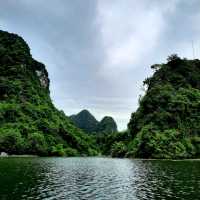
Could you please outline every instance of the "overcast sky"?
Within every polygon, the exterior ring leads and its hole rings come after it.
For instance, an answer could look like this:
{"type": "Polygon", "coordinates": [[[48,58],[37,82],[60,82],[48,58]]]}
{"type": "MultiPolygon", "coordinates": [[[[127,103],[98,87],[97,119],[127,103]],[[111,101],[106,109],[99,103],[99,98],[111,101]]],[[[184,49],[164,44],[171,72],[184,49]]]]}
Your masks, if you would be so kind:
{"type": "Polygon", "coordinates": [[[33,57],[45,64],[50,76],[50,86],[51,96],[56,107],[63,110],[68,115],[76,113],[83,109],[87,109],[91,111],[99,121],[105,115],[111,115],[116,120],[120,130],[125,129],[130,118],[131,113],[137,109],[139,96],[142,92],[143,79],[151,75],[150,65],[166,61],[167,56],[173,53],[177,53],[182,57],[193,58],[192,41],[194,41],[194,57],[200,58],[200,0],[87,0],[0,0],[0,29],[16,33],[22,36],[30,46],[33,57]]]}

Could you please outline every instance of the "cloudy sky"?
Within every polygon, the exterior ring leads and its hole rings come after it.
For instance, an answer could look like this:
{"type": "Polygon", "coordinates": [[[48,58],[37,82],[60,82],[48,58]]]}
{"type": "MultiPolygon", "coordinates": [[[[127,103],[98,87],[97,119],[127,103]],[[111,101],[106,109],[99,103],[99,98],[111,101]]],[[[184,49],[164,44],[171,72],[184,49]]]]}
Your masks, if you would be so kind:
{"type": "Polygon", "coordinates": [[[165,62],[167,56],[173,53],[178,53],[181,57],[194,58],[200,58],[200,0],[136,0],[32,0],[0,0],[0,29],[16,33],[22,36],[30,46],[33,57],[45,64],[49,73],[51,83],[50,88],[51,92],[51,96],[57,108],[64,110],[67,115],[73,114],[78,112],[82,109],[87,109],[91,111],[99,121],[104,115],[110,115],[114,117],[118,124],[120,130],[125,129],[130,117],[131,112],[135,111],[138,106],[138,97],[143,93],[142,88],[142,83],[145,78],[151,75],[150,65],[161,62],[165,62]],[[191,44],[194,43],[194,52],[191,44]]]}

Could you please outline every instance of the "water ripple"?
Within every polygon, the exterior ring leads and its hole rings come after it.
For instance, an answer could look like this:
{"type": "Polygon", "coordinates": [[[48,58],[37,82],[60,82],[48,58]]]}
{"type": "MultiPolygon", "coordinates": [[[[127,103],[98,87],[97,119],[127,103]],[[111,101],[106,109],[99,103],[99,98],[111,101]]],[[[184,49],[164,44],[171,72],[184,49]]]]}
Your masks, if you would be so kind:
{"type": "Polygon", "coordinates": [[[198,199],[200,195],[200,162],[196,161],[155,161],[123,159],[99,158],[31,158],[15,159],[8,159],[0,160],[0,181],[1,187],[0,194],[1,199],[18,199],[22,200],[31,199],[58,200],[62,199],[73,200],[117,200],[160,199],[198,199]]]}

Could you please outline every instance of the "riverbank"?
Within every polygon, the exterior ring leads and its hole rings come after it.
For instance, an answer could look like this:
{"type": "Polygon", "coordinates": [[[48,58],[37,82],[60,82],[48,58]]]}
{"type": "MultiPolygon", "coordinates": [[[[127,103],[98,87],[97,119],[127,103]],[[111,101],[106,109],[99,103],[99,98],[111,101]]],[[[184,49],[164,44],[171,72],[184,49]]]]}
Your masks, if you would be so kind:
{"type": "MultiPolygon", "coordinates": [[[[180,159],[163,159],[147,158],[121,158],[106,156],[89,156],[73,157],[60,157],[50,156],[46,156],[44,157],[53,158],[87,158],[91,157],[96,158],[101,158],[118,159],[128,159],[132,160],[149,161],[194,161],[192,160],[196,161],[200,161],[200,158],[196,158],[180,159]]],[[[28,157],[33,158],[41,158],[44,156],[32,155],[24,154],[26,155],[0,155],[0,158],[27,158],[25,157],[30,158],[28,157]]]]}
{"type": "Polygon", "coordinates": [[[0,155],[0,158],[15,157],[20,157],[18,158],[27,157],[40,157],[36,155],[0,155]]]}

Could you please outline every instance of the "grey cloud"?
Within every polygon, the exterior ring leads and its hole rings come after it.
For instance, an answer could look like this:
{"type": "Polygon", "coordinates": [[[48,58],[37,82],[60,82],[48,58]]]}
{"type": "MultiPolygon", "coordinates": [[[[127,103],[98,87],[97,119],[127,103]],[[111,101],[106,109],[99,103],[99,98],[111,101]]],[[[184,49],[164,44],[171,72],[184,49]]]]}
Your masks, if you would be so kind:
{"type": "Polygon", "coordinates": [[[140,88],[144,79],[152,73],[149,67],[153,63],[165,62],[166,57],[170,54],[176,52],[185,57],[192,58],[191,47],[191,40],[195,40],[197,48],[196,53],[199,58],[200,54],[200,47],[198,51],[198,41],[200,46],[200,29],[198,24],[200,19],[200,4],[199,0],[170,0],[165,2],[158,0],[153,1],[147,0],[138,1],[134,0],[123,1],[119,0],[114,1],[108,0],[58,0],[54,1],[40,0],[0,0],[0,23],[1,29],[17,33],[23,37],[31,47],[33,56],[46,65],[51,81],[51,95],[54,102],[57,107],[64,110],[66,114],[71,114],[79,111],[84,108],[91,110],[99,120],[105,115],[112,115],[117,121],[120,129],[126,128],[131,112],[137,108],[138,104],[138,96],[143,93],[140,88]]]}

